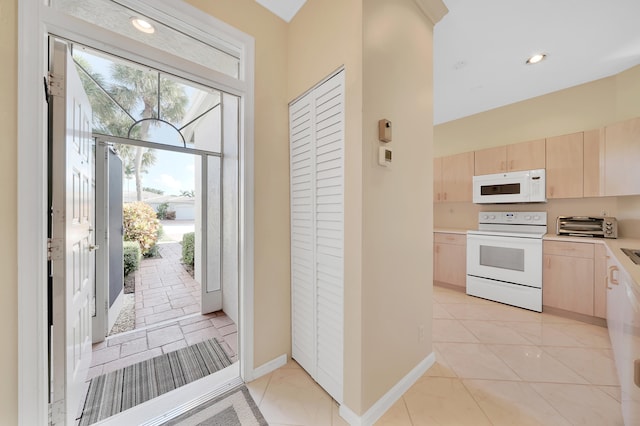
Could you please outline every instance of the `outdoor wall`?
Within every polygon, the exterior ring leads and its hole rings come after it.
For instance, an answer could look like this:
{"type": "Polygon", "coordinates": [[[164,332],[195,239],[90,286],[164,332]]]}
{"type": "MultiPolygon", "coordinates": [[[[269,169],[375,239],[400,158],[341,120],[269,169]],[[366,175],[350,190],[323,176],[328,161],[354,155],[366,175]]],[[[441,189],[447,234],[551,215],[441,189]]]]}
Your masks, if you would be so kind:
{"type": "Polygon", "coordinates": [[[186,0],[192,5],[242,31],[255,38],[255,128],[254,155],[255,159],[254,176],[255,236],[254,265],[254,368],[259,366],[291,351],[290,312],[289,183],[288,115],[286,93],[286,48],[287,24],[253,0],[186,0]]]}
{"type": "Polygon", "coordinates": [[[361,298],[362,284],[362,263],[361,259],[362,231],[362,0],[308,0],[290,24],[288,35],[288,71],[287,98],[289,102],[300,96],[338,68],[344,64],[346,85],[345,106],[345,219],[344,232],[345,280],[344,357],[344,403],[355,412],[362,413],[362,302],[361,298]]]}
{"type": "Polygon", "coordinates": [[[433,25],[413,0],[365,0],[364,4],[363,125],[362,162],[363,166],[362,327],[363,410],[367,410],[432,352],[432,226],[433,68],[433,25]],[[378,120],[383,118],[392,121],[392,142],[385,144],[378,141],[378,120]],[[392,147],[394,160],[388,169],[377,164],[378,146],[392,147]]]}
{"type": "Polygon", "coordinates": [[[0,419],[1,424],[13,425],[18,423],[18,380],[17,375],[18,367],[17,282],[17,207],[17,133],[17,0],[3,0],[0,5],[0,56],[3,60],[0,65],[0,125],[4,137],[0,143],[0,191],[3,195],[4,208],[0,210],[0,233],[2,240],[0,247],[0,268],[2,275],[0,288],[2,292],[0,299],[0,336],[2,336],[4,349],[0,353],[0,419]]]}
{"type": "MultiPolygon", "coordinates": [[[[436,157],[496,146],[599,128],[618,121],[640,116],[640,65],[613,76],[552,93],[438,125],[434,129],[434,152],[436,157]]],[[[554,230],[556,217],[561,214],[578,215],[601,215],[604,211],[619,219],[619,231],[621,236],[640,238],[640,196],[604,197],[580,199],[551,200],[543,206],[508,206],[514,210],[543,209],[548,212],[550,230],[554,230]]],[[[435,227],[477,228],[477,213],[482,210],[501,210],[500,206],[478,206],[471,203],[434,203],[434,223],[435,227]]]]}

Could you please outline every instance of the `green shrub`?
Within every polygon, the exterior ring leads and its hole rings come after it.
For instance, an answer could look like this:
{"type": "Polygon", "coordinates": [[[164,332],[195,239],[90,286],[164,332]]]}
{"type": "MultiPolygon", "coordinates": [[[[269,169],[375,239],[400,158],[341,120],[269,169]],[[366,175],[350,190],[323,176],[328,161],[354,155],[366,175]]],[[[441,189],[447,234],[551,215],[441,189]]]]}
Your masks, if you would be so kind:
{"type": "Polygon", "coordinates": [[[156,243],[158,239],[158,230],[160,223],[153,208],[148,204],[141,202],[135,202],[131,203],[125,203],[123,207],[124,241],[136,241],[139,243],[142,255],[145,255],[156,243]]]}
{"type": "MultiPolygon", "coordinates": [[[[157,243],[150,247],[149,249],[144,255],[145,258],[151,258],[159,256],[159,249],[157,243]]],[[[164,230],[163,229],[162,224],[158,224],[157,237],[156,242],[161,240],[164,234],[164,230]]]]}
{"type": "Polygon", "coordinates": [[[187,265],[194,266],[194,259],[195,237],[195,233],[193,232],[183,234],[182,247],[182,262],[187,265]]]}
{"type": "Polygon", "coordinates": [[[164,203],[159,204],[157,208],[157,215],[158,219],[162,220],[166,219],[166,216],[169,208],[169,204],[166,202],[162,202],[164,203]]]}
{"type": "Polygon", "coordinates": [[[137,241],[125,241],[123,244],[124,271],[125,277],[130,273],[138,269],[140,263],[141,257],[141,252],[140,247],[137,241]]]}

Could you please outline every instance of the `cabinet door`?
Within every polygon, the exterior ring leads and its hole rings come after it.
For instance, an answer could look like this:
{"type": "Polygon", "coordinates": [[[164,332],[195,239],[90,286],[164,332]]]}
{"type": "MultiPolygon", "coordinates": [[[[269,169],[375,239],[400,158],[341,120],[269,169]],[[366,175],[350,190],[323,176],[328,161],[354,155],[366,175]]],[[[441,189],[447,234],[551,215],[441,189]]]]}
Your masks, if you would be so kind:
{"type": "Polygon", "coordinates": [[[596,129],[584,132],[583,151],[584,164],[583,179],[583,197],[598,197],[604,195],[604,129],[596,129]]]}
{"type": "Polygon", "coordinates": [[[501,146],[499,147],[491,148],[475,151],[474,170],[474,175],[482,175],[499,173],[508,171],[506,162],[507,154],[507,150],[506,146],[501,146]]]}
{"type": "Polygon", "coordinates": [[[583,132],[577,132],[572,134],[548,138],[546,141],[546,178],[547,198],[579,198],[583,196],[583,132]]]}
{"type": "Polygon", "coordinates": [[[472,183],[474,164],[474,152],[467,152],[459,154],[445,157],[442,158],[442,173],[443,201],[472,201],[472,183]]]}
{"type": "Polygon", "coordinates": [[[606,318],[607,296],[607,250],[605,246],[601,244],[597,244],[594,248],[594,316],[601,318],[606,318]]]}
{"type": "Polygon", "coordinates": [[[507,153],[506,157],[507,161],[507,171],[516,171],[536,169],[540,169],[545,168],[545,139],[540,139],[531,141],[508,145],[507,146],[507,153]]]}
{"type": "Polygon", "coordinates": [[[466,288],[466,237],[462,235],[439,233],[434,234],[434,281],[446,283],[466,288]]]}
{"type": "Polygon", "coordinates": [[[638,167],[640,156],[640,118],[636,118],[625,121],[605,127],[605,195],[609,196],[620,195],[631,195],[640,194],[640,167],[638,167]]]}
{"type": "Polygon", "coordinates": [[[543,305],[562,309],[573,312],[593,316],[594,312],[594,284],[593,243],[568,243],[552,241],[545,241],[543,247],[544,252],[543,265],[543,305]]]}
{"type": "Polygon", "coordinates": [[[433,192],[433,202],[439,202],[443,201],[443,194],[442,171],[442,158],[434,158],[433,175],[433,181],[434,185],[433,192]]]}

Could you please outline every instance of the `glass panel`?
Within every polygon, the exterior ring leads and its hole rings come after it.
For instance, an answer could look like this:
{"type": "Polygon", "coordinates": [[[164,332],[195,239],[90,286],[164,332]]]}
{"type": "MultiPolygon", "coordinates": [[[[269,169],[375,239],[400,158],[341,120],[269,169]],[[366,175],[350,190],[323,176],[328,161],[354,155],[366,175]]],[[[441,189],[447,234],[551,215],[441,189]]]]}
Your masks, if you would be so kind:
{"type": "Polygon", "coordinates": [[[520,249],[510,248],[480,245],[480,265],[516,271],[524,272],[525,268],[525,249],[520,249]]]}
{"type": "Polygon", "coordinates": [[[481,186],[481,195],[498,195],[521,194],[520,183],[512,183],[514,184],[494,185],[485,185],[481,186]]]}
{"type": "Polygon", "coordinates": [[[175,29],[149,19],[139,12],[125,7],[115,2],[106,0],[54,0],[52,3],[55,8],[70,15],[163,51],[183,58],[192,62],[220,72],[235,78],[239,77],[239,55],[230,52],[232,48],[222,41],[216,46],[201,41],[175,29]],[[136,29],[132,24],[132,17],[140,17],[153,24],[154,32],[149,34],[136,29]]]}
{"type": "Polygon", "coordinates": [[[220,290],[221,286],[221,184],[220,180],[221,176],[221,158],[208,155],[207,160],[207,239],[207,292],[220,290]]]}
{"type": "Polygon", "coordinates": [[[75,45],[73,51],[73,56],[83,84],[93,108],[93,131],[97,133],[141,140],[163,144],[190,147],[216,152],[221,150],[221,131],[220,92],[147,68],[89,49],[83,46],[75,45]]]}

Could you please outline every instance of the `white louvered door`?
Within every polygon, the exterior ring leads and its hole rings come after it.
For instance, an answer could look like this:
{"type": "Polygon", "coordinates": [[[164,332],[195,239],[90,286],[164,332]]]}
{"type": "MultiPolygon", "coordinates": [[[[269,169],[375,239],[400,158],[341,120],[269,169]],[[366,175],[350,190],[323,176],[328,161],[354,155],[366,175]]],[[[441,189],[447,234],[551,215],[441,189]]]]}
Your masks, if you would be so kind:
{"type": "Polygon", "coordinates": [[[342,401],[343,381],[344,257],[343,253],[344,205],[344,71],[341,71],[290,105],[291,217],[292,320],[292,356],[338,402],[342,401]]]}

